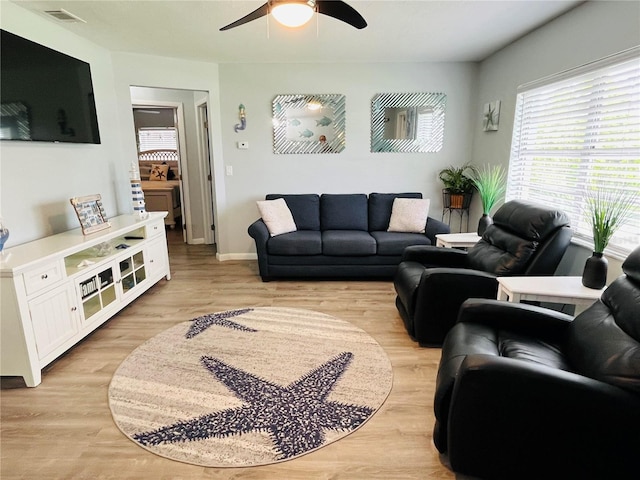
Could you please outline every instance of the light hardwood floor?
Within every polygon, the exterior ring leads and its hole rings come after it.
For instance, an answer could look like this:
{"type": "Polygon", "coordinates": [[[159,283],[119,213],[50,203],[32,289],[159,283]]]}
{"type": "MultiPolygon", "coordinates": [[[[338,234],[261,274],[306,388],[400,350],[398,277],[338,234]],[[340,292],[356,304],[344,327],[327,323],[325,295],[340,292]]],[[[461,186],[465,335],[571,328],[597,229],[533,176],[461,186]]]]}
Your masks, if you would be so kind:
{"type": "Polygon", "coordinates": [[[1,458],[0,475],[1,479],[279,479],[457,479],[432,443],[433,413],[433,393],[440,350],[419,348],[407,335],[394,305],[394,293],[391,281],[285,281],[261,282],[255,261],[217,262],[213,247],[202,245],[188,246],[175,239],[178,231],[169,231],[172,280],[162,280],[145,294],[44,370],[42,385],[27,389],[19,378],[3,378],[1,394],[1,458]],[[264,467],[215,469],[189,465],[162,458],[144,450],[126,438],[113,423],[108,404],[107,391],[112,374],[129,353],[144,341],[175,324],[206,313],[251,306],[273,306],[311,309],[347,320],[365,330],[381,344],[393,364],[394,374],[393,388],[385,404],[367,424],[344,439],[297,459],[264,467]]]}

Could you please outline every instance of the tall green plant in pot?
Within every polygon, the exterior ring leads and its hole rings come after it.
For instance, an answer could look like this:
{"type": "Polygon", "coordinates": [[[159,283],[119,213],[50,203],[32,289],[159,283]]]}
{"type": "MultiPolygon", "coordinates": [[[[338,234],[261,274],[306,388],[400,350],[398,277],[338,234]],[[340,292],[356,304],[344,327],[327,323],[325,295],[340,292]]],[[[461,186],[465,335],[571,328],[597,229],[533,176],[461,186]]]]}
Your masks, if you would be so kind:
{"type": "Polygon", "coordinates": [[[627,222],[636,207],[637,194],[621,190],[607,191],[597,190],[587,196],[587,204],[586,211],[587,219],[592,228],[594,243],[593,255],[586,262],[582,277],[582,284],[589,288],[600,289],[605,286],[608,267],[608,262],[604,255],[604,251],[615,231],[627,222]]]}
{"type": "Polygon", "coordinates": [[[493,223],[490,213],[494,205],[501,199],[505,192],[506,188],[506,172],[501,165],[486,165],[474,171],[473,182],[481,198],[483,209],[483,214],[479,221],[477,231],[478,235],[482,236],[487,227],[493,223]]]}

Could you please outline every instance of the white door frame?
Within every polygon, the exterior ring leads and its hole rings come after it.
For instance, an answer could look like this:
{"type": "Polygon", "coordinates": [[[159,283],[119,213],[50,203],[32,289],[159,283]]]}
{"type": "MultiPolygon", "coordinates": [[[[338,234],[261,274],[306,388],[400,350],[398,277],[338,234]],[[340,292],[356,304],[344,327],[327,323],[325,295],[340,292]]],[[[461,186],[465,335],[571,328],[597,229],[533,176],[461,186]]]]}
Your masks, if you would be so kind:
{"type": "Polygon", "coordinates": [[[208,99],[195,103],[198,127],[197,134],[200,173],[202,197],[202,209],[204,217],[204,239],[206,244],[215,244],[217,236],[217,227],[215,224],[213,199],[215,198],[214,190],[215,190],[214,174],[211,155],[209,128],[210,124],[208,117],[209,106],[208,99]],[[210,228],[213,224],[214,229],[210,228]]]}
{"type": "Polygon", "coordinates": [[[137,100],[132,98],[132,108],[157,107],[176,108],[176,120],[178,132],[178,137],[179,155],[180,161],[178,162],[179,168],[178,177],[180,181],[180,191],[181,209],[183,229],[183,240],[190,244],[193,240],[193,223],[191,217],[191,212],[189,196],[189,187],[188,168],[183,168],[182,162],[187,160],[184,156],[187,152],[185,140],[186,136],[184,128],[184,108],[181,102],[160,101],[148,100],[137,100]]]}

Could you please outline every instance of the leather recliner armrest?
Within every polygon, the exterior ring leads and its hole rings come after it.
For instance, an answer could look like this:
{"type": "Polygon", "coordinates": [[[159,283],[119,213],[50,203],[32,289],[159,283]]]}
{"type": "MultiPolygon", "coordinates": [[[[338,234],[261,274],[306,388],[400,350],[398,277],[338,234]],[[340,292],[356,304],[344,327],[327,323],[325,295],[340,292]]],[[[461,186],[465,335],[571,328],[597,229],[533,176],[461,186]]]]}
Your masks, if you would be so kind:
{"type": "Polygon", "coordinates": [[[467,252],[463,250],[438,247],[430,245],[414,245],[409,246],[404,249],[401,261],[412,261],[423,264],[427,267],[444,267],[463,268],[467,267],[467,252]]]}
{"type": "Polygon", "coordinates": [[[448,455],[454,471],[487,478],[547,478],[549,465],[554,465],[553,476],[559,478],[635,478],[640,467],[637,449],[640,444],[640,398],[617,387],[573,373],[515,359],[481,355],[469,355],[462,363],[454,387],[448,419],[448,455]]]}
{"type": "Polygon", "coordinates": [[[536,306],[488,299],[469,298],[461,305],[456,322],[480,323],[496,329],[505,329],[516,332],[557,341],[562,339],[574,317],[557,311],[536,306]]]}
{"type": "Polygon", "coordinates": [[[438,345],[442,343],[446,334],[456,322],[460,307],[464,301],[471,297],[486,298],[496,298],[498,286],[495,275],[485,272],[461,268],[427,268],[422,274],[415,298],[414,321],[414,331],[415,337],[421,345],[438,345]]]}

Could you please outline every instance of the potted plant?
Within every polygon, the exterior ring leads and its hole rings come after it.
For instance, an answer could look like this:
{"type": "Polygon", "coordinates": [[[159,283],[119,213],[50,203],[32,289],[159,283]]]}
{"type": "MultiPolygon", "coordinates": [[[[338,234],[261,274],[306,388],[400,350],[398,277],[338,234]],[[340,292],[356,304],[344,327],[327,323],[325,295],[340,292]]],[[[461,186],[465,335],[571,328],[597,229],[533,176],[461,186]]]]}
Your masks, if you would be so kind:
{"type": "Polygon", "coordinates": [[[491,210],[504,194],[506,189],[506,172],[501,165],[490,166],[485,164],[483,167],[474,171],[474,175],[472,180],[481,198],[483,213],[479,221],[477,233],[481,236],[489,225],[494,222],[490,216],[491,210]]]}
{"type": "Polygon", "coordinates": [[[600,289],[605,286],[608,267],[608,262],[603,253],[615,231],[623,225],[631,216],[635,209],[637,194],[623,190],[603,191],[599,189],[587,196],[586,211],[587,221],[591,225],[594,239],[594,247],[592,256],[587,259],[583,273],[582,280],[583,285],[589,288],[600,289]]]}
{"type": "Polygon", "coordinates": [[[466,163],[460,167],[450,166],[440,171],[439,176],[445,187],[443,191],[444,195],[444,208],[468,208],[475,186],[472,177],[476,169],[468,163],[466,163]]]}

